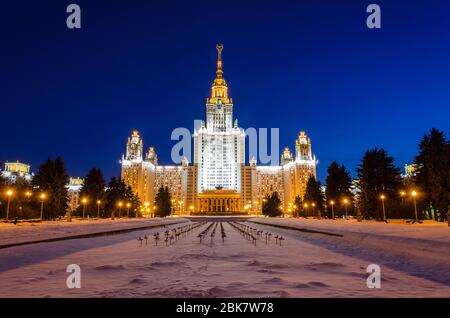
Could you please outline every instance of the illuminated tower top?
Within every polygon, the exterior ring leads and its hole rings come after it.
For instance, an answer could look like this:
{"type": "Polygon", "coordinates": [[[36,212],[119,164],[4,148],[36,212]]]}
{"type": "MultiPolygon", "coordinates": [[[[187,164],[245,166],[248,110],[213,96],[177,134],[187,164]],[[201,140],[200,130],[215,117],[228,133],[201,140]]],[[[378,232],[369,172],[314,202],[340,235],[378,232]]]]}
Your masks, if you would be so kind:
{"type": "Polygon", "coordinates": [[[143,142],[137,130],[133,130],[132,134],[128,139],[127,144],[126,155],[125,159],[127,160],[134,161],[142,161],[143,149],[143,142]]]}
{"type": "Polygon", "coordinates": [[[218,54],[216,77],[213,83],[211,91],[211,96],[207,100],[207,104],[232,104],[232,99],[228,97],[228,87],[226,81],[223,77],[223,71],[222,52],[224,47],[222,44],[218,44],[216,47],[218,54]]]}
{"type": "Polygon", "coordinates": [[[297,161],[302,160],[313,160],[311,145],[311,139],[307,137],[306,132],[302,131],[296,141],[296,159],[297,161]]]}

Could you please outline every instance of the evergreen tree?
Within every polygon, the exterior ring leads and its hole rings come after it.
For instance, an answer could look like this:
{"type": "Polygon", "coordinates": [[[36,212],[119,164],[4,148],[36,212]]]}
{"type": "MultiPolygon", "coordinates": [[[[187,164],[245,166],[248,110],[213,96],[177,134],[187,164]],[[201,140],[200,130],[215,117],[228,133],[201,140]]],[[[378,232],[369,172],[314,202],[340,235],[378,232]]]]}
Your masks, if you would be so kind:
{"type": "Polygon", "coordinates": [[[450,141],[446,139],[444,132],[438,130],[433,128],[428,135],[424,135],[419,145],[419,152],[415,159],[415,164],[417,168],[415,179],[416,184],[420,190],[421,198],[421,203],[430,203],[435,209],[439,211],[439,219],[444,222],[447,211],[450,204],[450,141]]]}
{"type": "Polygon", "coordinates": [[[271,217],[277,217],[282,215],[283,214],[281,208],[281,200],[279,196],[278,192],[275,191],[270,194],[266,195],[265,199],[262,206],[262,214],[271,217]]]}
{"type": "Polygon", "coordinates": [[[155,205],[156,207],[155,216],[161,217],[165,217],[170,216],[170,215],[172,211],[172,204],[171,195],[168,187],[161,186],[158,191],[155,198],[155,205]]]}
{"type": "Polygon", "coordinates": [[[333,161],[327,170],[328,174],[326,180],[326,186],[325,195],[328,206],[332,200],[336,210],[344,211],[345,208],[344,199],[347,199],[348,201],[347,207],[351,209],[353,205],[353,196],[351,190],[352,183],[352,179],[350,173],[346,169],[344,165],[340,165],[335,161],[333,161]]]}
{"type": "Polygon", "coordinates": [[[395,166],[393,157],[389,156],[385,150],[376,148],[375,149],[366,151],[357,169],[358,179],[358,186],[360,191],[359,198],[359,207],[364,217],[382,219],[382,212],[380,196],[383,193],[386,197],[386,210],[393,210],[398,209],[399,197],[399,192],[401,188],[401,173],[399,168],[395,166]]]}
{"type": "MultiPolygon", "coordinates": [[[[97,215],[98,207],[96,202],[99,200],[104,203],[105,199],[105,183],[103,175],[100,169],[92,168],[87,174],[84,179],[83,187],[80,190],[80,198],[85,198],[89,201],[86,207],[86,214],[90,214],[92,216],[97,215]]],[[[78,212],[81,212],[82,207],[80,207],[78,212]]]]}
{"type": "Polygon", "coordinates": [[[311,207],[313,203],[316,206],[310,211],[314,211],[318,215],[320,215],[321,211],[323,211],[324,205],[324,195],[322,191],[320,181],[317,181],[315,177],[314,176],[310,176],[307,183],[304,198],[305,203],[306,203],[311,207]]]}
{"type": "Polygon", "coordinates": [[[69,181],[69,177],[66,172],[64,162],[61,157],[58,156],[55,160],[49,159],[39,167],[38,173],[34,176],[32,184],[35,191],[35,197],[38,197],[42,193],[46,193],[46,199],[43,217],[47,219],[62,216],[64,216],[68,207],[68,191],[66,187],[69,181]]]}
{"type": "Polygon", "coordinates": [[[301,198],[301,196],[297,195],[294,200],[294,204],[293,215],[294,217],[298,217],[302,214],[301,213],[303,206],[303,202],[301,198]]]}
{"type": "Polygon", "coordinates": [[[127,204],[131,204],[130,211],[130,217],[136,216],[136,211],[138,211],[140,205],[140,201],[136,194],[132,191],[131,187],[127,186],[123,181],[115,177],[112,177],[108,185],[105,195],[106,199],[104,213],[102,210],[101,215],[103,217],[118,217],[120,212],[121,217],[122,216],[126,215],[128,209],[127,204]],[[119,207],[119,203],[123,204],[119,207]]]}

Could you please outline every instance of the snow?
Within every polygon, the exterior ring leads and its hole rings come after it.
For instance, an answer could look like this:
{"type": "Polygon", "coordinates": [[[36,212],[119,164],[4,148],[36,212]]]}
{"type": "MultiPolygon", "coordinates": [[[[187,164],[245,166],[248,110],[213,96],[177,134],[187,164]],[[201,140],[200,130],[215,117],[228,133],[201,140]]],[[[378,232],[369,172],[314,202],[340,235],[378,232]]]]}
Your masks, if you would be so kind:
{"type": "Polygon", "coordinates": [[[21,244],[44,240],[59,239],[82,235],[87,235],[111,231],[118,231],[161,224],[168,224],[176,222],[185,221],[177,218],[130,219],[126,218],[120,219],[116,218],[115,220],[106,219],[86,220],[74,219],[74,222],[56,221],[37,223],[19,223],[15,225],[11,223],[0,223],[0,248],[13,244],[21,244]]]}
{"type": "MultiPolygon", "coordinates": [[[[249,220],[340,233],[343,237],[295,231],[247,222],[250,226],[286,237],[281,246],[276,244],[273,238],[266,243],[263,237],[258,239],[255,246],[241,235],[228,223],[223,223],[227,238],[222,242],[219,226],[213,239],[208,236],[201,243],[197,236],[208,224],[202,225],[187,236],[166,247],[162,239],[156,247],[152,238],[141,246],[136,238],[164,231],[161,227],[107,236],[102,236],[20,246],[0,249],[0,297],[450,297],[449,260],[450,228],[431,225],[411,225],[368,223],[360,224],[350,221],[275,219],[256,218],[249,220]],[[373,263],[381,265],[382,283],[381,289],[370,289],[366,287],[367,266],[373,263]],[[67,289],[66,284],[68,264],[78,264],[81,268],[81,289],[67,289]]],[[[172,225],[167,228],[173,228],[181,225],[172,225]]]]}

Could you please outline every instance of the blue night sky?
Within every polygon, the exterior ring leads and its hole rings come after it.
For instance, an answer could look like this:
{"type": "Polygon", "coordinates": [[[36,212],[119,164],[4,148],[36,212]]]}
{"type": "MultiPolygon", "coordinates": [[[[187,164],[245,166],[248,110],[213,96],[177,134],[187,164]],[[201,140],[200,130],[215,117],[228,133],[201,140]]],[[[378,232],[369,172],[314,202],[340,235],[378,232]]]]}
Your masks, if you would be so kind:
{"type": "Polygon", "coordinates": [[[334,160],[344,164],[353,172],[365,150],[376,146],[386,148],[400,166],[413,161],[420,138],[433,127],[450,132],[450,4],[448,0],[422,1],[296,1],[292,0],[166,1],[9,1],[1,6],[0,94],[1,118],[0,161],[20,160],[31,164],[34,172],[47,157],[61,155],[71,176],[82,176],[93,166],[100,167],[108,178],[120,173],[119,160],[125,149],[126,139],[133,129],[139,129],[146,147],[155,146],[162,164],[170,164],[171,132],[176,127],[193,127],[193,120],[205,118],[205,101],[215,74],[216,43],[224,43],[224,71],[235,106],[235,115],[241,127],[280,127],[280,145],[292,148],[300,130],[305,130],[312,140],[313,151],[319,159],[318,176],[324,181],[327,166],[334,160]],[[366,26],[366,6],[374,2],[382,7],[382,30],[369,30],[366,26]],[[82,10],[82,30],[66,29],[66,5],[78,3],[82,10]]]}

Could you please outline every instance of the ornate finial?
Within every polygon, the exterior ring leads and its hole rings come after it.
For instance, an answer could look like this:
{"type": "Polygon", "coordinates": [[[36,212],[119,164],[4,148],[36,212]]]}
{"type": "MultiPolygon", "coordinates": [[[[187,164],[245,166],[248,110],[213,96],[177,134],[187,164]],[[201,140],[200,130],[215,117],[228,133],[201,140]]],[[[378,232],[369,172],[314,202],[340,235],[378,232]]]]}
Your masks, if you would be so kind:
{"type": "Polygon", "coordinates": [[[224,48],[224,45],[222,44],[218,44],[217,43],[216,48],[218,52],[218,57],[220,61],[221,59],[221,55],[224,48]]]}

